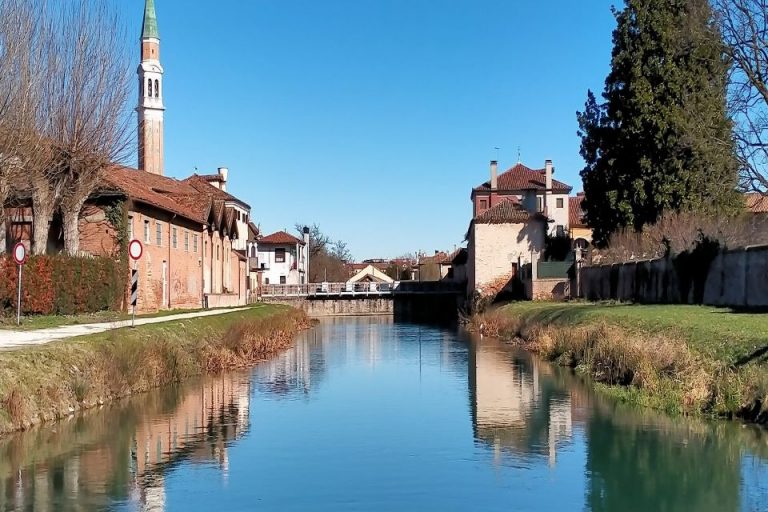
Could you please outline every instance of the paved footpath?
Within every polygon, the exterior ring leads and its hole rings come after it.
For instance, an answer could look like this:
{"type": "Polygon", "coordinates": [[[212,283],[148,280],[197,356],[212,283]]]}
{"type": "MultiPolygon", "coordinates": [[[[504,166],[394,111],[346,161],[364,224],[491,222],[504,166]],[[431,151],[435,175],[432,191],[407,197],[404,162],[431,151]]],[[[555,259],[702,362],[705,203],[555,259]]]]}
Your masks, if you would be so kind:
{"type": "MultiPolygon", "coordinates": [[[[131,320],[89,324],[73,325],[30,331],[6,330],[0,330],[0,350],[16,349],[29,346],[45,344],[54,341],[80,336],[104,332],[115,329],[130,327],[131,320]]],[[[152,318],[137,318],[135,322],[136,326],[161,323],[172,321],[226,314],[243,310],[245,308],[231,308],[178,314],[152,318]]]]}

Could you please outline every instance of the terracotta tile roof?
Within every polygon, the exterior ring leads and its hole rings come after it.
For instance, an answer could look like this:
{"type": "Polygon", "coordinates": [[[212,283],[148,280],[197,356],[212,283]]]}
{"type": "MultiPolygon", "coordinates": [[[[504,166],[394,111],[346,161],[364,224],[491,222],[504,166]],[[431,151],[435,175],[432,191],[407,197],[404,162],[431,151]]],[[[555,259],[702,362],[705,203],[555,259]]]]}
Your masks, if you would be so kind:
{"type": "Polygon", "coordinates": [[[290,234],[283,231],[280,231],[264,237],[258,240],[258,244],[294,244],[299,243],[303,244],[303,241],[302,241],[290,234]]]}
{"type": "MultiPolygon", "coordinates": [[[[507,192],[527,190],[531,189],[544,190],[546,185],[545,169],[532,169],[520,163],[519,163],[498,176],[498,191],[507,192]]],[[[553,192],[566,194],[571,192],[572,187],[557,180],[553,180],[553,192]]],[[[474,191],[490,191],[490,180],[475,188],[474,191]]]]}
{"type": "Polygon", "coordinates": [[[584,195],[580,194],[575,197],[569,197],[569,223],[570,227],[587,227],[584,217],[582,206],[584,195]]]}
{"type": "Polygon", "coordinates": [[[211,203],[194,188],[182,181],[138,170],[120,166],[115,166],[106,173],[102,180],[102,188],[120,191],[133,200],[165,210],[196,222],[205,223],[209,215],[211,203]]]}
{"type": "Polygon", "coordinates": [[[759,193],[748,193],[744,195],[747,208],[750,212],[755,213],[768,213],[768,196],[763,195],[759,193]]]}
{"type": "Polygon", "coordinates": [[[473,221],[478,224],[493,224],[516,223],[522,223],[526,222],[532,218],[540,215],[536,214],[532,215],[516,201],[503,201],[477,216],[473,221]]]}
{"type": "MultiPolygon", "coordinates": [[[[203,193],[213,198],[227,201],[236,202],[248,209],[250,209],[250,205],[230,194],[210,184],[209,181],[216,181],[211,179],[212,176],[202,176],[194,174],[183,181],[201,193],[203,193]]],[[[215,174],[216,179],[220,177],[215,174]]]]}

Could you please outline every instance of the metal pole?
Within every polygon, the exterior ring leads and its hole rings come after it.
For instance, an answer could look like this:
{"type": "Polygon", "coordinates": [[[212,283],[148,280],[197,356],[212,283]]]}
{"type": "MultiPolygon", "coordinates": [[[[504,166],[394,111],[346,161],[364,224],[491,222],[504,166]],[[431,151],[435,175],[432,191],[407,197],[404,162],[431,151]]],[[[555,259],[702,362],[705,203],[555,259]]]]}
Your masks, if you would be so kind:
{"type": "MultiPolygon", "coordinates": [[[[134,301],[132,307],[132,323],[130,327],[135,328],[136,305],[137,301],[134,301]]],[[[134,272],[138,271],[137,270],[137,262],[138,261],[134,260],[134,272]]]]}
{"type": "Polygon", "coordinates": [[[18,265],[19,269],[18,280],[18,285],[17,308],[17,326],[20,326],[21,308],[21,301],[22,279],[22,271],[23,265],[18,265]]]}

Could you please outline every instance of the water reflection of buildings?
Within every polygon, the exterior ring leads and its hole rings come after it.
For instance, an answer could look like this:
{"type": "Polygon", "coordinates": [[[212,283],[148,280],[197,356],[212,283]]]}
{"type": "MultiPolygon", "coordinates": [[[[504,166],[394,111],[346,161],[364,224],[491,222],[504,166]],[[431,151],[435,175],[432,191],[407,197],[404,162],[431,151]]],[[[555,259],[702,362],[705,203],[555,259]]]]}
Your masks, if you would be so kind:
{"type": "Polygon", "coordinates": [[[76,510],[105,508],[115,501],[129,501],[140,506],[142,510],[160,511],[165,509],[165,473],[180,462],[208,464],[215,462],[226,479],[228,471],[228,444],[242,436],[249,429],[249,384],[246,378],[230,377],[202,381],[196,386],[186,386],[181,390],[159,391],[135,401],[117,405],[103,414],[90,415],[11,439],[0,445],[0,510],[76,510]]]}
{"type": "Polygon", "coordinates": [[[375,367],[382,356],[381,350],[398,350],[399,338],[389,336],[389,330],[395,328],[393,319],[389,317],[364,317],[325,318],[313,329],[300,334],[293,347],[272,359],[257,366],[253,372],[256,389],[261,392],[274,397],[295,398],[301,396],[307,397],[313,389],[321,383],[327,372],[327,368],[338,362],[347,362],[353,359],[363,359],[369,367],[375,367]]]}
{"type": "Polygon", "coordinates": [[[505,453],[519,456],[536,455],[546,456],[551,465],[555,465],[558,448],[572,439],[574,419],[579,419],[579,408],[574,406],[580,399],[554,383],[551,366],[540,362],[529,354],[514,350],[500,341],[489,339],[473,339],[469,352],[469,382],[473,422],[476,439],[493,447],[498,461],[505,453]]]}

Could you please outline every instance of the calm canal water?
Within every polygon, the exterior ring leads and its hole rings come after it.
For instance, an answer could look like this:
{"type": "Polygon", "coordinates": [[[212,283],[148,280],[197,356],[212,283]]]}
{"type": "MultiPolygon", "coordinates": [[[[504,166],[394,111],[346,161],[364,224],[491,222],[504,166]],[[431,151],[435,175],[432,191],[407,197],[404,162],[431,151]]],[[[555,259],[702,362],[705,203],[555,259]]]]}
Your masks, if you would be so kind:
{"type": "Polygon", "coordinates": [[[294,349],[246,373],[208,379],[153,393],[26,434],[0,440],[0,510],[66,511],[71,510],[176,510],[481,511],[506,510],[555,511],[768,511],[768,435],[759,430],[733,424],[687,421],[622,407],[595,395],[588,385],[566,372],[492,339],[477,340],[451,330],[396,324],[383,318],[332,319],[300,337],[294,349]]]}

